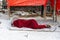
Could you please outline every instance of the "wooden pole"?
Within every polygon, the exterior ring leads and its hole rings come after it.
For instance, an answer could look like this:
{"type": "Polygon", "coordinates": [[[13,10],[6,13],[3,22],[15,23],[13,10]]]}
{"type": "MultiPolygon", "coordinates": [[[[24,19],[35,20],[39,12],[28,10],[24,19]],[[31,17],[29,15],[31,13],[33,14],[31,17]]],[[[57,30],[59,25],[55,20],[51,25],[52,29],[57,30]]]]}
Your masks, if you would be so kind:
{"type": "Polygon", "coordinates": [[[46,19],[46,7],[44,7],[44,12],[43,15],[45,21],[46,19]]]}
{"type": "Polygon", "coordinates": [[[7,4],[8,16],[10,20],[10,6],[8,6],[8,2],[6,1],[8,0],[4,0],[7,2],[6,4],[7,4]]]}
{"type": "Polygon", "coordinates": [[[54,0],[54,8],[53,19],[54,22],[57,22],[57,18],[56,11],[56,0],[54,0]]]}
{"type": "Polygon", "coordinates": [[[10,20],[10,6],[7,6],[8,14],[10,20]]]}

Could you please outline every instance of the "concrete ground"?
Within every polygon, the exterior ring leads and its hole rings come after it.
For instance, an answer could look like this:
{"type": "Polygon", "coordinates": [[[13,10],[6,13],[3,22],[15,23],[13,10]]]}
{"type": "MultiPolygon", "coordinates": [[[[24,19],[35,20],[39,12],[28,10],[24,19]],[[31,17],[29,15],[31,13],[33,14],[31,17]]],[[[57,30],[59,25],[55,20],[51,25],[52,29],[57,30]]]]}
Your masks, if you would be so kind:
{"type": "Polygon", "coordinates": [[[60,24],[60,16],[57,16],[57,20],[60,24]]]}
{"type": "MultiPolygon", "coordinates": [[[[6,15],[5,14],[0,14],[0,22],[2,23],[0,24],[0,40],[60,40],[60,28],[58,26],[54,32],[37,32],[37,31],[14,31],[14,30],[9,30],[8,27],[12,26],[10,24],[9,22],[11,21],[11,19],[9,20],[9,17],[6,15]]],[[[41,24],[41,21],[42,21],[42,23],[46,23],[46,22],[51,24],[52,23],[53,26],[53,21],[52,20],[45,20],[44,22],[43,18],[39,17],[38,18],[36,17],[35,18],[32,18],[38,20],[37,22],[39,22],[40,21],[41,24]],[[39,19],[39,20],[38,19],[39,19]]],[[[60,22],[60,16],[58,16],[58,22],[59,22],[58,25],[59,25],[60,22]]],[[[48,18],[48,19],[51,19],[51,18],[48,18]]],[[[26,18],[25,18],[26,19],[26,18]]],[[[28,19],[28,18],[27,18],[28,19]]],[[[55,24],[56,24],[56,23],[55,24]]]]}

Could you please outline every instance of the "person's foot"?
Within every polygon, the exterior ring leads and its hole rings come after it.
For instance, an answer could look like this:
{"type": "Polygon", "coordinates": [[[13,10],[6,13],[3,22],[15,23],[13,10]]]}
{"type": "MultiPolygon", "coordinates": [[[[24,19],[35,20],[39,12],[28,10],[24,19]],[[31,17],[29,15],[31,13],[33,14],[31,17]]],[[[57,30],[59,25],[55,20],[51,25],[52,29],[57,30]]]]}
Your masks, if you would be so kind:
{"type": "Polygon", "coordinates": [[[46,28],[51,28],[51,26],[50,25],[46,25],[46,28]]]}

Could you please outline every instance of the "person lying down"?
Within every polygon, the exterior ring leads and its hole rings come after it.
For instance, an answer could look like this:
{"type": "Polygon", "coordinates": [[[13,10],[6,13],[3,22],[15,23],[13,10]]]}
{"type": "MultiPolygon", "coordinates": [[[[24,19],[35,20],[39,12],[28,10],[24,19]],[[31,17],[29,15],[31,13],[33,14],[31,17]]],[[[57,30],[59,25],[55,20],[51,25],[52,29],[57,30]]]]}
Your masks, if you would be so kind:
{"type": "Polygon", "coordinates": [[[15,27],[20,28],[24,27],[34,29],[40,29],[47,28],[51,28],[51,26],[49,25],[40,25],[42,24],[38,25],[39,24],[35,21],[37,20],[32,19],[26,20],[22,19],[18,19],[14,21],[13,20],[12,26],[15,27]]]}

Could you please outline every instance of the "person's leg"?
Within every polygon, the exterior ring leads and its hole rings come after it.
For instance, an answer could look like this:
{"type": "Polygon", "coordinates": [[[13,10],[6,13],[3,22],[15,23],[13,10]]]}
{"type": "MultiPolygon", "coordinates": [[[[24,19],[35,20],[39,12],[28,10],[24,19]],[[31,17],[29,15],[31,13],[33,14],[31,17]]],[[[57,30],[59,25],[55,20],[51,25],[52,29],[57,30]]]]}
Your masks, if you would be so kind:
{"type": "Polygon", "coordinates": [[[31,19],[26,22],[27,24],[26,23],[27,27],[26,25],[27,28],[38,29],[49,28],[52,26],[48,25],[40,25],[42,24],[38,25],[38,23],[33,19],[31,19]]]}

